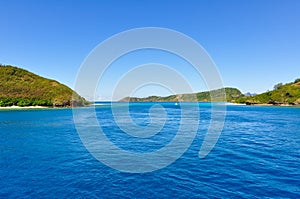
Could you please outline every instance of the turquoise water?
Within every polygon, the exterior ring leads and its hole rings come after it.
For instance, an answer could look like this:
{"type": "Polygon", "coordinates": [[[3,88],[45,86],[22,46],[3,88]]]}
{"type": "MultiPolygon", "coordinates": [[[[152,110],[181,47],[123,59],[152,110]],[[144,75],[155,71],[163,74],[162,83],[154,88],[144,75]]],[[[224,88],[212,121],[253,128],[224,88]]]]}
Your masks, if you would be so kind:
{"type": "MultiPolygon", "coordinates": [[[[172,164],[162,169],[147,173],[138,174],[120,172],[105,165],[94,158],[83,145],[76,130],[71,109],[31,110],[0,110],[0,198],[63,198],[67,197],[82,198],[165,198],[169,197],[180,198],[218,198],[222,197],[229,198],[277,197],[286,198],[300,198],[300,109],[288,107],[227,106],[227,113],[223,131],[215,147],[204,159],[199,159],[198,154],[209,124],[211,107],[207,104],[200,104],[200,117],[199,128],[194,140],[186,152],[172,164]]],[[[109,105],[96,106],[96,114],[107,137],[122,149],[135,152],[144,153],[158,150],[170,142],[175,136],[180,123],[180,107],[170,103],[161,103],[165,108],[167,115],[166,123],[159,133],[152,137],[144,139],[131,137],[120,129],[115,122],[109,105]]],[[[147,114],[154,103],[136,104],[131,104],[130,113],[133,121],[142,126],[147,126],[151,121],[147,114]]],[[[91,108],[81,108],[82,115],[89,112],[91,108]]],[[[90,123],[86,122],[87,128],[90,123]]]]}

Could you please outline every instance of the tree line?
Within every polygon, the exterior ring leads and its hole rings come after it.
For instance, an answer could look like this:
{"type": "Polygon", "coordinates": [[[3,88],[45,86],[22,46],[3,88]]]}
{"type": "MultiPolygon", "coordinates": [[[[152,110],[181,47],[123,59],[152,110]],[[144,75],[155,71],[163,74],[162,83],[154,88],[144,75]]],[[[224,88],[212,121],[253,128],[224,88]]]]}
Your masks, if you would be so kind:
{"type": "Polygon", "coordinates": [[[28,99],[18,98],[4,97],[0,97],[0,107],[11,106],[22,106],[20,107],[27,106],[52,106],[52,104],[51,100],[39,99],[28,99]]]}

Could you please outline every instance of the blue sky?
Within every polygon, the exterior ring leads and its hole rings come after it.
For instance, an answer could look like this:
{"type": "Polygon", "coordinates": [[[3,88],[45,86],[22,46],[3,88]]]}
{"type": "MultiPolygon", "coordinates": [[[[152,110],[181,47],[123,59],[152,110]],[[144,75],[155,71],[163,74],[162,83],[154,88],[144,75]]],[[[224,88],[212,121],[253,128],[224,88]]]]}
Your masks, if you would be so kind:
{"type": "MultiPolygon", "coordinates": [[[[235,1],[231,0],[221,1],[206,0],[192,1],[176,1],[172,0],[158,1],[74,1],[69,0],[55,1],[18,1],[0,1],[1,12],[0,25],[0,63],[15,65],[49,78],[55,79],[73,88],[79,67],[85,58],[99,43],[113,35],[132,28],[149,27],[160,27],[172,29],[183,33],[194,39],[205,48],[215,62],[222,77],[225,86],[231,86],[239,88],[243,92],[261,92],[272,89],[274,84],[281,82],[289,82],[300,77],[299,71],[300,65],[300,1],[294,0],[267,0],[235,1]]],[[[168,94],[149,86],[144,92],[140,92],[140,96],[148,94],[168,94]]],[[[203,89],[201,85],[197,88],[197,83],[191,78],[194,90],[199,91],[203,89]]],[[[110,92],[108,87],[103,92],[103,99],[109,98],[110,92]]],[[[149,62],[146,55],[145,62],[149,62]]],[[[119,71],[116,66],[115,72],[119,71]]]]}

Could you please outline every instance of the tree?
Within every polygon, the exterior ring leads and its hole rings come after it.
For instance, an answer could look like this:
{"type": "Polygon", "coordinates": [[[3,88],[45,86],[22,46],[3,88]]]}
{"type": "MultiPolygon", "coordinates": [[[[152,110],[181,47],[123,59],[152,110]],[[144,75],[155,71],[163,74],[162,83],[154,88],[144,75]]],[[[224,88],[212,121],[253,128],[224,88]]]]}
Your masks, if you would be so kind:
{"type": "Polygon", "coordinates": [[[299,78],[295,80],[294,83],[296,83],[300,82],[300,78],[299,78]]]}
{"type": "Polygon", "coordinates": [[[283,85],[282,83],[277,83],[279,84],[274,85],[274,90],[276,90],[280,89],[283,85]]]}

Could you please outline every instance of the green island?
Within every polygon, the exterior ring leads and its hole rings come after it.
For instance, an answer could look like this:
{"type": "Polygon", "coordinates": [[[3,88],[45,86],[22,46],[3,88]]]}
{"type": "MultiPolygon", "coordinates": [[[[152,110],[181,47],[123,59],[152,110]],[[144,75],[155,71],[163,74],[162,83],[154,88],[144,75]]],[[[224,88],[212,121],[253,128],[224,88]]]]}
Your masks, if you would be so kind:
{"type": "Polygon", "coordinates": [[[233,100],[243,96],[243,95],[239,89],[235,88],[223,88],[225,89],[220,89],[209,91],[195,93],[189,94],[182,94],[172,95],[164,97],[156,96],[151,96],[144,98],[130,97],[126,97],[120,100],[120,101],[141,102],[222,102],[226,101],[229,102],[233,101],[233,100]],[[225,100],[223,93],[225,92],[226,96],[225,100]]]}
{"type": "Polygon", "coordinates": [[[28,71],[20,68],[8,65],[0,65],[0,107],[15,106],[25,107],[30,106],[57,107],[71,107],[84,106],[90,103],[68,87],[54,80],[44,78],[28,71]]]}
{"type": "Polygon", "coordinates": [[[279,83],[274,86],[274,90],[265,92],[254,96],[243,96],[239,98],[232,101],[232,102],[239,103],[243,103],[249,105],[257,105],[261,104],[270,105],[300,105],[300,78],[299,78],[294,81],[286,84],[279,83]]]}
{"type": "Polygon", "coordinates": [[[300,105],[300,78],[293,82],[285,84],[280,83],[275,85],[273,91],[269,91],[253,96],[247,96],[241,93],[240,89],[234,88],[227,88],[189,94],[182,94],[172,95],[164,97],[156,96],[150,96],[145,98],[129,97],[125,97],[119,101],[142,102],[203,102],[228,102],[240,104],[253,105],[270,105],[287,106],[300,105]],[[225,92],[226,96],[226,99],[220,96],[225,92]],[[211,96],[214,96],[212,100],[211,96]]]}

